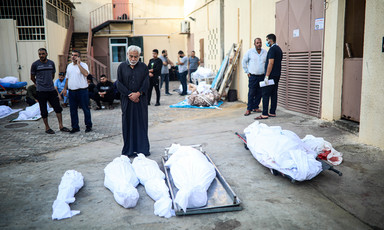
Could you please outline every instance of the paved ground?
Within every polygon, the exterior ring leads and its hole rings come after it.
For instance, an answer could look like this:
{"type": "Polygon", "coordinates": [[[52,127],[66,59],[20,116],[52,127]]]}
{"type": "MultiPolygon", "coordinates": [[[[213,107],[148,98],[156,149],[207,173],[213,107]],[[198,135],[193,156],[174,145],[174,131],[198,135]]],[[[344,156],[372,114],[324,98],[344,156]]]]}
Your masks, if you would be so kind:
{"type": "MultiPolygon", "coordinates": [[[[235,136],[234,131],[241,131],[252,122],[254,116],[244,117],[245,105],[239,102],[233,103],[224,103],[221,110],[171,109],[169,105],[179,101],[183,98],[175,94],[171,96],[163,96],[160,107],[149,106],[151,157],[159,163],[164,148],[175,142],[187,145],[201,143],[244,204],[241,212],[220,213],[163,219],[153,215],[153,202],[146,194],[142,186],[138,187],[140,198],[137,206],[132,209],[125,209],[116,204],[111,193],[103,185],[104,174],[103,169],[107,164],[120,154],[122,145],[121,130],[121,114],[118,103],[115,110],[92,111],[95,132],[85,134],[83,130],[77,134],[58,133],[54,135],[45,135],[42,121],[28,122],[27,126],[19,128],[5,128],[16,123],[8,123],[16,114],[0,120],[0,136],[4,146],[0,151],[0,229],[115,229],[121,227],[132,229],[372,229],[384,229],[384,187],[383,172],[384,154],[382,150],[369,146],[358,144],[356,136],[336,128],[330,123],[321,121],[312,117],[280,109],[277,118],[262,121],[269,125],[279,125],[296,133],[301,137],[310,134],[323,137],[332,143],[336,149],[344,154],[344,162],[337,168],[345,174],[341,177],[329,171],[322,173],[310,181],[293,184],[284,178],[271,175],[269,171],[258,163],[235,136]],[[76,201],[71,205],[72,209],[81,211],[80,215],[61,221],[54,221],[50,219],[52,212],[51,206],[57,194],[57,187],[64,172],[69,169],[74,169],[82,173],[85,179],[85,185],[76,196],[76,201]]],[[[65,124],[69,126],[69,112],[66,108],[63,113],[65,124]]],[[[49,120],[53,127],[57,127],[55,115],[50,113],[49,120]]]]}

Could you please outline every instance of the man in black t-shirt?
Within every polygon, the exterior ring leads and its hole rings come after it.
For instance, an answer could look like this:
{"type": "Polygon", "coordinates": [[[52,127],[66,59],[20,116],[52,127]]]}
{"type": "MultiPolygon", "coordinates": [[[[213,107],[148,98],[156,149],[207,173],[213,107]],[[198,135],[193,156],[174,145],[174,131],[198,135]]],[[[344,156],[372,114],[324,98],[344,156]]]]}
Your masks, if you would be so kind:
{"type": "Polygon", "coordinates": [[[47,102],[49,102],[53,108],[56,114],[59,123],[59,127],[60,131],[67,132],[71,131],[62,125],[62,108],[60,105],[58,94],[54,87],[53,81],[55,74],[55,63],[47,58],[47,50],[44,48],[40,48],[38,51],[39,59],[32,64],[31,69],[31,78],[32,82],[36,85],[37,94],[37,98],[39,103],[41,115],[43,119],[45,126],[45,132],[48,134],[52,134],[56,133],[49,127],[48,120],[47,102]]]}
{"type": "Polygon", "coordinates": [[[101,109],[101,102],[99,101],[108,102],[109,104],[109,109],[113,109],[114,93],[114,87],[112,82],[108,81],[107,77],[103,74],[100,78],[100,83],[98,83],[96,87],[98,92],[97,92],[95,96],[95,100],[97,104],[98,108],[96,110],[101,109]]]}
{"type": "Polygon", "coordinates": [[[150,83],[148,91],[148,105],[150,105],[152,90],[154,87],[156,91],[156,102],[155,106],[159,106],[160,104],[160,93],[159,82],[159,78],[161,75],[161,71],[163,63],[161,59],[159,58],[158,57],[158,50],[154,48],[153,53],[153,58],[151,59],[150,60],[148,64],[149,74],[150,83]]]}
{"type": "Polygon", "coordinates": [[[280,79],[281,71],[281,63],[283,55],[280,47],[276,43],[276,36],[273,34],[268,34],[266,37],[266,43],[267,47],[270,47],[269,52],[268,50],[265,66],[265,78],[264,80],[267,86],[262,88],[262,94],[263,110],[261,115],[254,119],[268,119],[268,117],[276,117],[277,98],[278,84],[280,79]],[[268,80],[272,79],[274,80],[274,85],[268,85],[268,80]],[[269,100],[271,98],[271,106],[268,114],[269,100]]]}

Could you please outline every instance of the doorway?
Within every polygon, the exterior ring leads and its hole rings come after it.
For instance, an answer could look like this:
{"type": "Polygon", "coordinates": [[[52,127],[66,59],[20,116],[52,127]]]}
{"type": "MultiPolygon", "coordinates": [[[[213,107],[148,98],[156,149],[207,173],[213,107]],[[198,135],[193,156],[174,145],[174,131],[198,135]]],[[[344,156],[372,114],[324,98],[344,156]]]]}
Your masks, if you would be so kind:
{"type": "Polygon", "coordinates": [[[365,0],[354,0],[352,1],[346,1],[345,14],[344,52],[342,92],[342,101],[341,105],[342,109],[342,118],[353,121],[360,122],[361,89],[362,81],[363,48],[364,40],[365,8],[365,0]]]}
{"type": "Polygon", "coordinates": [[[127,38],[110,38],[110,57],[111,69],[110,67],[111,72],[110,76],[112,81],[116,81],[117,79],[117,69],[120,64],[125,61],[126,61],[127,43],[127,38]]]}

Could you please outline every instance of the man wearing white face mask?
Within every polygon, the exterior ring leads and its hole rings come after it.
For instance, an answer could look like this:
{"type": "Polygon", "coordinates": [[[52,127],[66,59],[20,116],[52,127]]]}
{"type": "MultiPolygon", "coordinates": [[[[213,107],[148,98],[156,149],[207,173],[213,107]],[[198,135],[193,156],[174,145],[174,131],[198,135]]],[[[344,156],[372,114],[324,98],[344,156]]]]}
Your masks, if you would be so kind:
{"type": "Polygon", "coordinates": [[[149,149],[148,128],[148,107],[147,94],[149,86],[149,71],[147,65],[139,61],[141,50],[140,46],[128,46],[128,53],[127,51],[128,60],[120,64],[117,71],[117,76],[116,86],[121,95],[122,123],[122,131],[124,143],[122,154],[131,157],[135,157],[138,153],[142,153],[147,156],[150,155],[149,149]]]}
{"type": "Polygon", "coordinates": [[[268,117],[276,117],[277,100],[277,96],[278,84],[280,78],[281,72],[281,64],[283,55],[280,47],[276,43],[276,36],[273,34],[268,34],[266,37],[266,43],[267,47],[271,47],[268,52],[265,64],[265,76],[264,80],[267,86],[262,88],[262,98],[263,106],[262,115],[255,118],[256,120],[261,119],[268,119],[268,117]],[[268,85],[268,80],[274,80],[274,85],[268,85]],[[269,100],[271,100],[271,106],[268,114],[269,100]]]}

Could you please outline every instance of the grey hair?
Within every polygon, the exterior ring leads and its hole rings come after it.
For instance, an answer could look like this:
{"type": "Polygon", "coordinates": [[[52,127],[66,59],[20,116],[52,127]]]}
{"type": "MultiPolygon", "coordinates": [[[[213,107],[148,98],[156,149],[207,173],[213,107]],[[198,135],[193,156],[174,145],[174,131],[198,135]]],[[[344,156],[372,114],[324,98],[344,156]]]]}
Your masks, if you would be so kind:
{"type": "Polygon", "coordinates": [[[137,46],[133,45],[132,45],[130,46],[129,46],[127,50],[127,54],[129,54],[129,52],[133,51],[137,51],[140,56],[141,52],[141,48],[137,46]]]}

